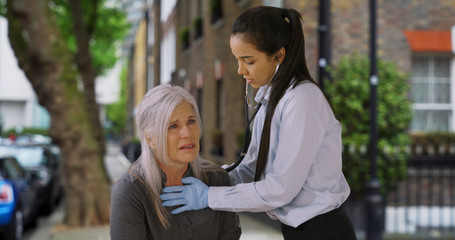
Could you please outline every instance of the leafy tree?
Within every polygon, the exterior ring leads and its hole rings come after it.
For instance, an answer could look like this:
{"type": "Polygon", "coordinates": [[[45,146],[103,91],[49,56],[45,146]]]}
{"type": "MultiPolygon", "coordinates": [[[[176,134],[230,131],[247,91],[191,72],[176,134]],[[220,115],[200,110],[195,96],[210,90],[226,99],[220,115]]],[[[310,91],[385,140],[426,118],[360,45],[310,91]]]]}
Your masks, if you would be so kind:
{"type": "MultiPolygon", "coordinates": [[[[80,1],[84,12],[83,17],[90,43],[89,48],[90,53],[93,58],[93,63],[96,75],[104,74],[106,69],[112,68],[118,60],[118,56],[116,52],[117,48],[125,35],[129,26],[123,12],[115,5],[116,1],[110,1],[113,6],[106,8],[105,0],[87,1],[80,1]]],[[[77,53],[76,37],[73,30],[73,22],[70,5],[67,0],[52,0],[51,8],[56,16],[57,23],[64,39],[69,49],[73,54],[77,53]]]]}
{"type": "MultiPolygon", "coordinates": [[[[369,73],[369,61],[366,56],[355,54],[351,56],[342,58],[335,69],[331,70],[334,80],[333,84],[327,84],[326,89],[336,115],[342,125],[342,132],[344,148],[343,155],[343,169],[354,195],[362,195],[366,184],[370,179],[370,158],[368,154],[368,147],[370,139],[370,96],[369,73]]],[[[408,156],[404,148],[410,144],[410,137],[406,131],[411,121],[411,104],[408,98],[409,83],[407,75],[397,69],[393,63],[378,61],[378,73],[379,83],[377,89],[378,102],[377,109],[378,143],[378,177],[385,193],[394,188],[397,181],[404,179],[406,172],[406,160],[408,156]]]]}
{"type": "Polygon", "coordinates": [[[38,98],[39,103],[47,109],[51,117],[49,134],[62,150],[62,164],[66,201],[66,215],[63,223],[69,226],[82,226],[104,224],[109,222],[110,182],[105,170],[103,160],[105,149],[104,135],[98,116],[98,108],[95,96],[95,78],[115,63],[116,44],[121,39],[127,28],[125,18],[115,6],[106,4],[105,0],[38,0],[0,0],[0,13],[7,17],[9,39],[19,64],[30,82],[38,98]]]}

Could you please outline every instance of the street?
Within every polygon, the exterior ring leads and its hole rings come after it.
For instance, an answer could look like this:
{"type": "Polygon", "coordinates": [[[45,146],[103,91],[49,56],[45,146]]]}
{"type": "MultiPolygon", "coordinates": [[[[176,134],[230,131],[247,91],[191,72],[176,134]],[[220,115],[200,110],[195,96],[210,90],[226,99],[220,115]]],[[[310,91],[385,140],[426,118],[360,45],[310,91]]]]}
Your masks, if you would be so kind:
{"type": "Polygon", "coordinates": [[[51,215],[47,216],[40,216],[36,228],[25,228],[24,233],[23,240],[46,240],[51,239],[51,231],[54,226],[62,221],[63,217],[63,213],[62,204],[61,202],[60,204],[54,211],[51,215]]]}

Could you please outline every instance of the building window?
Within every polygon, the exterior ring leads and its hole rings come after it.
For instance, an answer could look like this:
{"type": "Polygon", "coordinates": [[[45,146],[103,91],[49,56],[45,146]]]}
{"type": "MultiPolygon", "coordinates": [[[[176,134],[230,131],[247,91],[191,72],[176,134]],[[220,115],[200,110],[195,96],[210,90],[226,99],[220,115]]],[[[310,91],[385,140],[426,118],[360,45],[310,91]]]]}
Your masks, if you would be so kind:
{"type": "Polygon", "coordinates": [[[203,89],[201,88],[197,88],[197,96],[196,100],[199,111],[199,113],[202,120],[203,118],[204,109],[203,100],[203,89]]]}
{"type": "Polygon", "coordinates": [[[199,15],[193,19],[193,25],[195,33],[194,34],[194,38],[197,39],[202,37],[203,35],[203,18],[199,15]]]}
{"type": "Polygon", "coordinates": [[[221,129],[223,126],[223,121],[222,110],[224,105],[223,102],[223,86],[221,78],[216,81],[216,92],[217,96],[216,103],[217,106],[216,111],[216,126],[221,129]]]}
{"type": "Polygon", "coordinates": [[[411,127],[413,131],[453,131],[452,119],[453,113],[453,105],[451,101],[452,97],[451,88],[451,59],[449,56],[435,55],[419,55],[412,58],[411,98],[413,103],[413,111],[414,113],[411,127]]]}
{"type": "Polygon", "coordinates": [[[179,34],[182,46],[182,50],[185,50],[189,48],[190,46],[190,29],[187,27],[185,27],[181,29],[179,34]]]}
{"type": "Polygon", "coordinates": [[[219,20],[223,18],[223,11],[222,4],[222,0],[210,0],[210,6],[211,18],[211,22],[212,24],[216,23],[219,20]]]}

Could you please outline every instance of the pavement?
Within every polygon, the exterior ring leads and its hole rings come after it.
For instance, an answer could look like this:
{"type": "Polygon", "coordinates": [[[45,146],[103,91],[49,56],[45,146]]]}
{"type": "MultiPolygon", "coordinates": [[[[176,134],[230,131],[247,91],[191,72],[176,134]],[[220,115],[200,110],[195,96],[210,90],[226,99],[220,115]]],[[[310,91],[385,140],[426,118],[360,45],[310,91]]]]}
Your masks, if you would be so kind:
{"type": "MultiPolygon", "coordinates": [[[[27,230],[24,234],[24,240],[106,240],[110,239],[109,230],[109,225],[93,227],[87,227],[76,229],[62,229],[58,224],[62,222],[64,215],[64,209],[61,203],[56,210],[48,217],[41,217],[38,221],[37,228],[27,230]]],[[[242,234],[240,240],[284,240],[279,229],[279,224],[266,216],[262,213],[258,214],[254,213],[239,213],[241,228],[242,226],[242,234]]],[[[127,169],[130,163],[126,157],[122,153],[119,145],[112,143],[107,143],[107,152],[104,159],[106,168],[109,176],[112,182],[116,182],[127,169]]]]}

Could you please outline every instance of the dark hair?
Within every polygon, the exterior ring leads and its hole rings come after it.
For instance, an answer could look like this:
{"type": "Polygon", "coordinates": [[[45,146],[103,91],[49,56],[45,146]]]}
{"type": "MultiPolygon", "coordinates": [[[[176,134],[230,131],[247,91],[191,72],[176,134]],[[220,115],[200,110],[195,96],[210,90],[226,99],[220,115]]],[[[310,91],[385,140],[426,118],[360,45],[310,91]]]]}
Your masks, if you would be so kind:
{"type": "Polygon", "coordinates": [[[231,35],[242,34],[243,40],[254,45],[258,51],[264,52],[266,55],[271,56],[284,47],[286,52],[285,57],[277,72],[271,81],[271,85],[270,98],[267,107],[266,115],[260,143],[255,175],[255,181],[259,181],[261,178],[266,166],[270,142],[271,121],[278,103],[289,87],[295,87],[305,80],[315,83],[310,74],[306,62],[304,37],[302,25],[302,18],[299,12],[293,9],[286,9],[264,6],[259,6],[247,10],[236,19],[231,30],[231,35]]]}

